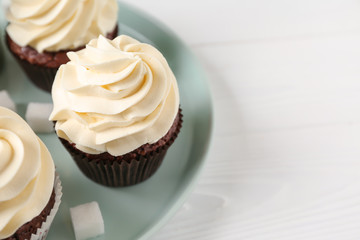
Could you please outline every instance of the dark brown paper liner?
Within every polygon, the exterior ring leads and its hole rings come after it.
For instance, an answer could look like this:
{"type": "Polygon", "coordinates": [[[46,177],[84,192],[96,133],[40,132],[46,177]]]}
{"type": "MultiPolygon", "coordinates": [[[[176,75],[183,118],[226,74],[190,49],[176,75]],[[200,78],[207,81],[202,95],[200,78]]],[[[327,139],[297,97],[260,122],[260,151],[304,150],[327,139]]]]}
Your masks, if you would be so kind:
{"type": "Polygon", "coordinates": [[[144,181],[153,175],[160,166],[165,156],[168,149],[176,139],[182,126],[182,116],[181,109],[179,109],[178,115],[168,133],[156,143],[152,144],[145,144],[129,153],[121,156],[113,156],[107,153],[95,155],[85,153],[78,149],[74,145],[63,139],[59,138],[64,146],[69,152],[77,165],[84,175],[96,182],[103,185],[113,187],[121,187],[133,185],[144,181]]]}
{"type": "Polygon", "coordinates": [[[21,59],[15,54],[11,52],[17,62],[21,67],[27,76],[31,81],[34,84],[39,88],[45,91],[50,93],[51,91],[52,85],[56,75],[58,68],[54,68],[46,67],[35,65],[30,63],[25,60],[21,59]]]}

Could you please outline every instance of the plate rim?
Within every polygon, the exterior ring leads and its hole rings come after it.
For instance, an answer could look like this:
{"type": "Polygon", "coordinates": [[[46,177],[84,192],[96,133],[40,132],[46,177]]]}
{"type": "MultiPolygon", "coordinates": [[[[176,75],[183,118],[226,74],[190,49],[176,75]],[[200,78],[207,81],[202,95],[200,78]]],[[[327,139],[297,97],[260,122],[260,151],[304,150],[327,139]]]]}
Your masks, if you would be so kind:
{"type": "MultiPolygon", "coordinates": [[[[201,64],[198,59],[192,51],[172,30],[159,20],[140,9],[130,4],[118,1],[119,4],[118,17],[122,7],[129,10],[131,14],[144,21],[161,31],[169,39],[175,43],[175,45],[185,51],[186,58],[190,58],[196,70],[197,79],[204,85],[203,93],[206,100],[206,112],[208,119],[207,124],[205,124],[206,130],[200,133],[204,133],[204,137],[201,138],[206,140],[201,144],[202,148],[196,158],[196,164],[191,168],[191,173],[187,174],[186,181],[180,182],[178,189],[173,196],[172,200],[169,201],[165,208],[160,212],[156,221],[150,223],[142,229],[134,234],[138,240],[148,239],[161,229],[179,210],[193,191],[203,169],[209,154],[209,149],[212,141],[213,131],[214,112],[213,107],[213,101],[207,76],[203,66],[201,64]]],[[[4,46],[4,39],[3,35],[4,31],[0,34],[1,38],[1,49],[5,52],[3,58],[4,60],[8,54],[9,55],[4,46]]],[[[135,27],[133,29],[139,33],[142,34],[144,33],[135,27]]],[[[4,20],[4,16],[0,16],[0,20],[4,20]]],[[[124,23],[117,19],[119,24],[124,23]]],[[[147,38],[151,40],[153,38],[147,38]]]]}
{"type": "Polygon", "coordinates": [[[147,239],[152,236],[162,228],[177,213],[193,191],[199,179],[201,174],[204,169],[205,164],[209,154],[209,149],[211,145],[213,136],[214,121],[214,117],[213,98],[210,89],[208,79],[206,72],[198,59],[193,52],[190,47],[186,45],[184,41],[171,29],[166,25],[155,17],[140,9],[130,4],[119,1],[120,7],[122,5],[131,10],[134,14],[138,15],[141,14],[143,19],[148,21],[152,24],[157,27],[163,32],[171,38],[177,42],[177,44],[187,51],[187,55],[189,55],[196,65],[196,68],[204,82],[206,87],[207,88],[203,90],[207,92],[208,116],[208,124],[206,140],[208,140],[204,144],[204,149],[198,162],[199,162],[197,169],[188,179],[190,179],[183,187],[180,194],[177,194],[180,196],[172,205],[169,210],[164,213],[157,222],[151,225],[140,234],[138,240],[143,240],[147,239]]]}

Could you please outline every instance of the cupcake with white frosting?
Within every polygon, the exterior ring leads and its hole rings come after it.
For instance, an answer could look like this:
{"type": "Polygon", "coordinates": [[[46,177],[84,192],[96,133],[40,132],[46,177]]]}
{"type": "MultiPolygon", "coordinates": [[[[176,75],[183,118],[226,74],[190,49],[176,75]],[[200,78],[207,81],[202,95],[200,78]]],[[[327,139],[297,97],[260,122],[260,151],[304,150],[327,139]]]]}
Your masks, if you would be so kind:
{"type": "Polygon", "coordinates": [[[0,239],[11,240],[15,239],[19,240],[28,239],[34,240],[45,239],[52,221],[59,207],[61,195],[61,187],[59,178],[56,176],[54,164],[51,155],[44,144],[21,117],[7,108],[0,107],[0,210],[0,239]]]}
{"type": "Polygon", "coordinates": [[[112,39],[117,36],[117,12],[118,6],[116,0],[65,0],[63,1],[51,0],[29,1],[27,0],[12,0],[8,8],[6,16],[9,23],[6,29],[6,40],[8,48],[27,75],[30,80],[37,86],[42,89],[50,92],[51,88],[56,72],[60,65],[65,63],[69,60],[65,54],[69,51],[73,51],[81,49],[92,39],[97,38],[100,34],[108,37],[112,39]]]}
{"type": "Polygon", "coordinates": [[[111,41],[101,36],[91,41],[82,51],[67,53],[71,61],[60,67],[55,79],[52,91],[54,108],[49,120],[56,122],[55,129],[61,141],[71,154],[78,166],[87,177],[101,184],[109,186],[128,186],[143,181],[149,177],[158,169],[168,149],[179,133],[182,122],[182,117],[179,105],[179,93],[176,79],[166,60],[158,50],[149,44],[141,43],[128,36],[122,35],[111,41]]]}

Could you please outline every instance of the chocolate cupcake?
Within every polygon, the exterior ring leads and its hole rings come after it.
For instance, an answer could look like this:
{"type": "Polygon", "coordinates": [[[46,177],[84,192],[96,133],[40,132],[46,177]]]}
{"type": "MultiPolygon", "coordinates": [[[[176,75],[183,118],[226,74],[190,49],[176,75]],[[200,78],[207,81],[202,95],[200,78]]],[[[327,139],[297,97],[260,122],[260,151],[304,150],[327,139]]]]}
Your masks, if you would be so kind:
{"type": "Polygon", "coordinates": [[[7,17],[9,24],[6,29],[6,43],[8,48],[27,76],[36,86],[46,91],[50,92],[55,75],[60,65],[70,61],[65,54],[69,51],[75,51],[83,48],[92,38],[97,38],[100,34],[112,39],[117,36],[118,29],[117,24],[117,0],[67,0],[63,1],[49,0],[43,0],[26,4],[22,4],[17,1],[12,1],[7,12],[7,17]]]}
{"type": "Polygon", "coordinates": [[[54,164],[51,155],[44,144],[20,116],[8,109],[0,107],[0,153],[1,157],[0,166],[0,239],[11,240],[23,240],[21,239],[36,240],[45,239],[60,203],[61,195],[61,184],[59,179],[55,172],[54,164]]]}
{"type": "Polygon", "coordinates": [[[179,106],[179,93],[176,79],[163,55],[151,45],[142,43],[128,36],[122,35],[111,41],[101,36],[97,39],[92,40],[82,51],[67,53],[71,61],[60,67],[55,79],[52,91],[54,108],[49,120],[54,121],[56,133],[75,161],[77,165],[87,177],[98,183],[112,187],[132,185],[143,181],[153,175],[160,165],[168,149],[177,137],[182,124],[182,115],[179,106]]]}

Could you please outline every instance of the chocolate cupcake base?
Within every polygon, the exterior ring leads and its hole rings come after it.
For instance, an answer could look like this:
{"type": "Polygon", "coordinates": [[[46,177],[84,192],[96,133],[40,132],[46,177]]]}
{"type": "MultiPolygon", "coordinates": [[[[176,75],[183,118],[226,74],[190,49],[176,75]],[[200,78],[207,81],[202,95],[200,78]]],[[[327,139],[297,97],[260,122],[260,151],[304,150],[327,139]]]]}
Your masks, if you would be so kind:
{"type": "Polygon", "coordinates": [[[50,199],[48,203],[43,210],[38,216],[34,218],[30,221],[21,226],[13,235],[9,237],[4,239],[5,240],[23,240],[30,239],[30,238],[32,234],[36,234],[37,229],[41,227],[42,223],[46,221],[46,219],[54,205],[55,201],[55,192],[53,191],[51,195],[50,199]]]}
{"type": "Polygon", "coordinates": [[[182,126],[182,114],[180,108],[178,114],[172,126],[166,135],[156,142],[152,144],[145,144],[130,152],[120,156],[113,156],[108,153],[104,153],[95,155],[86,153],[76,148],[75,144],[71,143],[64,139],[59,138],[64,146],[69,152],[77,165],[84,175],[96,182],[103,185],[113,187],[119,187],[130,186],[144,181],[153,175],[157,170],[161,164],[165,156],[168,149],[177,137],[182,126]]]}
{"type": "MultiPolygon", "coordinates": [[[[76,51],[80,50],[85,47],[85,46],[74,49],[68,50],[64,50],[56,52],[48,52],[40,53],[31,47],[30,46],[22,47],[13,41],[6,32],[6,44],[11,53],[14,57],[17,62],[21,67],[24,71],[28,78],[39,88],[47,92],[51,92],[52,85],[55,78],[56,73],[59,67],[63,64],[67,63],[69,60],[66,54],[70,51],[76,51]]],[[[118,33],[118,26],[116,26],[113,31],[106,35],[107,38],[112,39],[116,37],[118,33]]]]}

